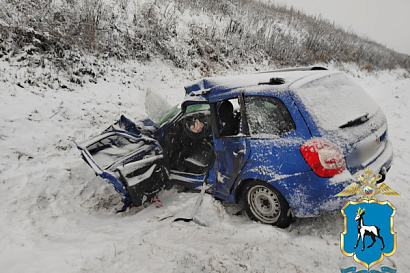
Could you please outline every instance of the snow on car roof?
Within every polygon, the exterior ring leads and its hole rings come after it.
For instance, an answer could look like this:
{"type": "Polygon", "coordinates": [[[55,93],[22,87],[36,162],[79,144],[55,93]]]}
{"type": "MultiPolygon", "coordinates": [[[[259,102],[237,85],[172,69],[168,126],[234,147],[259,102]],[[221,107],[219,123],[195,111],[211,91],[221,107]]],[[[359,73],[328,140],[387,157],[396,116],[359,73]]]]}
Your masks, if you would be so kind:
{"type": "Polygon", "coordinates": [[[300,69],[289,69],[253,74],[221,77],[205,78],[195,82],[185,87],[186,91],[185,101],[203,101],[214,102],[237,96],[242,92],[249,94],[256,94],[260,95],[265,93],[289,91],[301,99],[303,103],[313,117],[323,130],[335,130],[347,123],[361,117],[371,117],[377,112],[378,107],[367,93],[343,72],[337,71],[323,71],[323,69],[302,68],[300,69]]]}
{"type": "MultiPolygon", "coordinates": [[[[194,82],[189,85],[185,86],[186,94],[186,99],[196,97],[206,98],[213,101],[216,99],[210,99],[215,96],[220,97],[224,97],[231,93],[238,93],[245,88],[252,89],[255,93],[259,89],[251,88],[262,84],[260,89],[264,89],[268,86],[275,86],[275,90],[289,90],[289,86],[299,80],[312,75],[318,75],[318,76],[331,73],[323,68],[318,68],[308,67],[306,68],[298,68],[272,71],[253,74],[249,74],[220,77],[211,77],[202,79],[194,82]],[[272,79],[278,79],[280,80],[274,84],[268,84],[272,79]],[[285,82],[280,82],[282,79],[285,82]]],[[[317,77],[310,78],[313,80],[317,77]]]]}

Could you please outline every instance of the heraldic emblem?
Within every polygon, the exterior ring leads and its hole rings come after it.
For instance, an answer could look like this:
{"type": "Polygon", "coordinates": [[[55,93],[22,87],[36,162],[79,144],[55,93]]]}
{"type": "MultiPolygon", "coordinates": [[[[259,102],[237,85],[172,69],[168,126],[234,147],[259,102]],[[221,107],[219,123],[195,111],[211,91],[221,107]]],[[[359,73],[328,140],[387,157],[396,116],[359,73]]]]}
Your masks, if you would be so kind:
{"type": "Polygon", "coordinates": [[[357,201],[350,201],[343,207],[341,211],[344,218],[344,230],[341,234],[341,250],[344,255],[349,256],[353,256],[355,261],[365,266],[368,270],[374,265],[382,261],[384,256],[390,256],[394,254],[396,250],[397,236],[393,229],[393,218],[397,209],[388,201],[380,201],[376,199],[377,194],[382,194],[392,196],[401,196],[383,182],[378,184],[376,182],[382,178],[380,174],[374,176],[372,170],[366,169],[363,175],[356,176],[361,183],[352,183],[336,196],[348,196],[356,194],[360,195],[361,199],[357,201]]]}

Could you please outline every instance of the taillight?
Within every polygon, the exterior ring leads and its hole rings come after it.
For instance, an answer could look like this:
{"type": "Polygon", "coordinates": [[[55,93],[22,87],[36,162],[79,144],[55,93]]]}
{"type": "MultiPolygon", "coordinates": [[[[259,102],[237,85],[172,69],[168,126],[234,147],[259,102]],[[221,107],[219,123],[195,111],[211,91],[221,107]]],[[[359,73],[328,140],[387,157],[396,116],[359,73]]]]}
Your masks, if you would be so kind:
{"type": "Polygon", "coordinates": [[[329,141],[324,139],[317,138],[311,139],[304,143],[300,148],[302,154],[308,164],[317,175],[321,177],[332,177],[344,171],[345,169],[345,162],[343,154],[340,149],[329,141]]]}

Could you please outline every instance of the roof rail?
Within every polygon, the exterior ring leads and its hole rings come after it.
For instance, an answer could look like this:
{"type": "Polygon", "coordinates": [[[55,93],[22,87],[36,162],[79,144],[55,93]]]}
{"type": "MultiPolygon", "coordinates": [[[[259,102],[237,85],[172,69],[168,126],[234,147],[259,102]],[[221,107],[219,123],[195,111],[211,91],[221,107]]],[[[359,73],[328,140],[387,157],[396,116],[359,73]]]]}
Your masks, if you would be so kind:
{"type": "Polygon", "coordinates": [[[327,68],[319,66],[311,66],[309,67],[299,67],[291,68],[281,69],[269,71],[264,72],[260,72],[261,74],[266,73],[279,72],[283,72],[300,71],[307,71],[324,70],[328,70],[327,68]]]}

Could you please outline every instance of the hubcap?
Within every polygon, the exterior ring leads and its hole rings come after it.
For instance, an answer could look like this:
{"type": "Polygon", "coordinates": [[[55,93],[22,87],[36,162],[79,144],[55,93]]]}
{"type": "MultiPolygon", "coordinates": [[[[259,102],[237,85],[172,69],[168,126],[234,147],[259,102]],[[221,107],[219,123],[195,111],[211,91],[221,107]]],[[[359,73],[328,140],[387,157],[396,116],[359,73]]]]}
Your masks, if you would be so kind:
{"type": "Polygon", "coordinates": [[[268,223],[272,223],[276,222],[280,215],[281,208],[278,196],[274,192],[268,188],[262,185],[258,185],[251,188],[248,193],[248,203],[253,214],[261,221],[268,223]]]}

